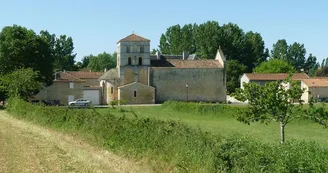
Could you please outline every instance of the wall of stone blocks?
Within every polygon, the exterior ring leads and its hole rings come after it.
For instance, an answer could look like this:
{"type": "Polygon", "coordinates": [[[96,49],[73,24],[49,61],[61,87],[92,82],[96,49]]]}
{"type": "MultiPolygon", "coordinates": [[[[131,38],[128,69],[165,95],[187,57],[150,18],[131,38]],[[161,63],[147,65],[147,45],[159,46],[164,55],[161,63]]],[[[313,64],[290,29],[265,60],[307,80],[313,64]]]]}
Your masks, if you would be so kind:
{"type": "Polygon", "coordinates": [[[149,79],[150,85],[156,87],[156,102],[161,103],[168,100],[189,101],[219,102],[226,102],[226,91],[225,76],[224,69],[220,68],[197,68],[199,69],[191,68],[150,68],[150,74],[149,79]],[[188,87],[185,86],[188,85],[188,87]]]}
{"type": "Polygon", "coordinates": [[[54,82],[53,85],[50,86],[43,89],[36,95],[31,99],[36,100],[60,100],[61,104],[66,105],[68,104],[68,96],[70,95],[74,95],[74,99],[77,100],[75,99],[83,98],[83,86],[86,84],[82,82],[74,82],[74,88],[69,88],[69,82],[54,82]]]}
{"type": "Polygon", "coordinates": [[[139,83],[135,83],[127,86],[121,87],[120,87],[118,91],[119,93],[119,100],[123,100],[127,101],[127,104],[151,104],[155,103],[155,88],[145,85],[139,83]],[[134,97],[134,91],[136,91],[136,97],[134,97]]]}

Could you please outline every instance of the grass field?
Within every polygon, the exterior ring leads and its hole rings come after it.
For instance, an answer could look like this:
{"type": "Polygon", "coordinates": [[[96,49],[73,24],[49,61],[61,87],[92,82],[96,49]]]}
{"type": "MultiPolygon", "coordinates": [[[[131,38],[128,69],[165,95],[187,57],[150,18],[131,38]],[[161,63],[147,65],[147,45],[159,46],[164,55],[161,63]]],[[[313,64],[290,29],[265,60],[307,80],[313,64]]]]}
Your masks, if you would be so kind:
{"type": "MultiPolygon", "coordinates": [[[[162,106],[148,106],[146,107],[123,107],[128,112],[123,112],[118,109],[108,108],[102,108],[97,110],[101,113],[107,113],[108,111],[117,116],[123,116],[123,114],[127,117],[131,117],[135,116],[129,111],[133,110],[140,117],[148,118],[155,117],[161,120],[177,120],[197,128],[200,128],[205,131],[222,135],[227,135],[242,134],[253,138],[263,142],[271,142],[280,143],[280,128],[278,123],[274,122],[267,125],[259,123],[254,123],[250,125],[244,124],[236,120],[233,116],[236,112],[227,110],[222,112],[221,114],[215,114],[209,113],[205,114],[201,114],[190,112],[177,111],[170,108],[166,108],[162,106]]],[[[315,141],[324,146],[328,146],[328,130],[317,124],[304,120],[295,120],[286,126],[286,141],[296,140],[315,141]]]]}

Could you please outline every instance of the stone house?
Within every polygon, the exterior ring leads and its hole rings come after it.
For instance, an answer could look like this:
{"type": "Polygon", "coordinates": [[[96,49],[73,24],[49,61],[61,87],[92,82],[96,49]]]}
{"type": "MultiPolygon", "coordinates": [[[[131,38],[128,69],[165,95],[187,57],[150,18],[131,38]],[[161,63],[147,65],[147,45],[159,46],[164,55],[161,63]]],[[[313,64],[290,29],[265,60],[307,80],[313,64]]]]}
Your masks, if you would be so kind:
{"type": "Polygon", "coordinates": [[[189,55],[188,52],[183,52],[182,55],[162,55],[158,52],[154,55],[150,55],[150,40],[134,34],[132,34],[120,40],[117,44],[117,67],[109,70],[99,78],[103,96],[101,100],[103,104],[108,104],[112,101],[121,100],[125,100],[129,104],[146,104],[161,103],[167,100],[192,101],[217,102],[226,102],[226,81],[225,58],[221,49],[218,50],[216,56],[211,60],[200,60],[194,55],[189,55]]]}
{"type": "MultiPolygon", "coordinates": [[[[244,73],[241,78],[240,81],[240,85],[242,89],[243,87],[243,83],[255,82],[261,85],[265,85],[265,83],[275,81],[282,81],[286,79],[289,75],[288,73],[271,73],[267,74],[261,73],[244,73]]],[[[310,77],[305,73],[294,73],[291,79],[295,81],[300,81],[303,79],[307,79],[310,77]]]]}
{"type": "Polygon", "coordinates": [[[304,103],[309,103],[311,97],[312,97],[317,101],[323,101],[327,102],[328,100],[328,78],[311,78],[309,79],[303,79],[301,82],[301,87],[305,90],[302,96],[302,101],[303,99],[304,103]]]}
{"type": "Polygon", "coordinates": [[[93,104],[97,105],[101,103],[101,87],[99,86],[99,82],[98,78],[105,74],[102,72],[83,72],[67,71],[62,72],[55,73],[55,79],[52,85],[45,88],[41,90],[38,94],[31,98],[31,100],[42,100],[49,101],[58,100],[61,104],[66,105],[71,101],[81,98],[85,98],[91,100],[93,104]]]}

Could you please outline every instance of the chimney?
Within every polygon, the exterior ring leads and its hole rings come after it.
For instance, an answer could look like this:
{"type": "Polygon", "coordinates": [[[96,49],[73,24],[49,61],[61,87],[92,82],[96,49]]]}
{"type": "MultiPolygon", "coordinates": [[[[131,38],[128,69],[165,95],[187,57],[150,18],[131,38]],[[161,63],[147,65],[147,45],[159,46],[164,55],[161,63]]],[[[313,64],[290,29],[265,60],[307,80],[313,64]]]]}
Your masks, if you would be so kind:
{"type": "Polygon", "coordinates": [[[184,51],[183,50],[182,55],[183,60],[187,60],[189,56],[189,52],[188,51],[184,51]]]}
{"type": "Polygon", "coordinates": [[[157,50],[156,55],[158,60],[160,60],[161,57],[161,53],[158,51],[157,50]]]}
{"type": "Polygon", "coordinates": [[[106,69],[105,67],[104,72],[107,72],[107,68],[106,69]]]}

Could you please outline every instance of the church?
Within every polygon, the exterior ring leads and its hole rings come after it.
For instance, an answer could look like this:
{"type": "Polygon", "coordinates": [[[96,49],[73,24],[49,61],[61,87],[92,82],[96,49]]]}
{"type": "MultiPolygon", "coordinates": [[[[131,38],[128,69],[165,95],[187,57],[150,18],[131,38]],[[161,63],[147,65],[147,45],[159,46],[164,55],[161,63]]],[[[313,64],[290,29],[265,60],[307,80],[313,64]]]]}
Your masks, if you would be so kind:
{"type": "Polygon", "coordinates": [[[158,52],[153,55],[150,52],[150,40],[133,33],[117,42],[117,67],[106,71],[99,79],[101,92],[101,104],[108,104],[112,101],[123,100],[130,104],[147,104],[162,103],[168,100],[204,102],[226,102],[226,60],[221,49],[219,47],[215,58],[206,60],[200,59],[195,55],[191,55],[187,52],[184,52],[180,55],[163,55],[158,52]]]}

